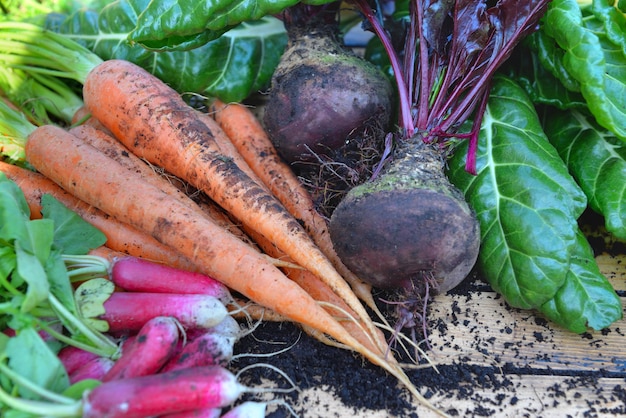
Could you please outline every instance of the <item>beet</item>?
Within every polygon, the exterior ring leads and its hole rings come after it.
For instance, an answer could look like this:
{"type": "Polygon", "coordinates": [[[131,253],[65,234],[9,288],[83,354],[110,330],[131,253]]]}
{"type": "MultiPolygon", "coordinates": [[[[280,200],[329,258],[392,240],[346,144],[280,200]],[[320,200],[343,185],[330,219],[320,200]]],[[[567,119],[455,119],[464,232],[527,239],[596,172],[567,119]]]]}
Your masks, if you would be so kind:
{"type": "Polygon", "coordinates": [[[448,291],[460,283],[468,274],[476,262],[480,245],[480,231],[478,221],[459,190],[450,183],[444,173],[445,160],[438,146],[424,143],[420,138],[415,137],[404,141],[398,146],[393,160],[383,173],[374,180],[355,187],[349,192],[333,212],[330,222],[330,234],[337,253],[345,264],[363,280],[381,288],[397,287],[406,289],[424,291],[424,284],[414,282],[432,278],[430,293],[448,291]]]}
{"type": "Polygon", "coordinates": [[[289,18],[284,21],[289,37],[288,45],[273,76],[266,103],[263,121],[266,129],[280,155],[288,162],[319,160],[319,156],[341,147],[368,124],[368,120],[378,120],[385,127],[389,124],[393,92],[391,83],[382,71],[343,46],[338,40],[336,22],[314,16],[303,16],[302,9],[292,8],[289,18]]]}

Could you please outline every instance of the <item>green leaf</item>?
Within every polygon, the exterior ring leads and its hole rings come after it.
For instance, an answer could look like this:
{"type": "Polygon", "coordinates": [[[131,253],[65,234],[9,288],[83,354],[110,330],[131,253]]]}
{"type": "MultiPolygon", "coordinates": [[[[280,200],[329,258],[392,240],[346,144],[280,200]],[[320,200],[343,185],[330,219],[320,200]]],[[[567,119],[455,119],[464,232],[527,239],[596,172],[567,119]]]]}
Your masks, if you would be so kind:
{"type": "Polygon", "coordinates": [[[41,211],[44,218],[53,221],[54,225],[54,246],[65,254],[76,255],[83,255],[88,253],[92,249],[103,245],[106,241],[106,236],[99,230],[87,222],[56,199],[52,195],[44,194],[41,199],[41,203],[42,207],[41,211]]]}
{"type": "MultiPolygon", "coordinates": [[[[507,74],[512,77],[522,86],[533,102],[537,105],[548,105],[556,107],[560,109],[581,108],[587,108],[586,102],[580,93],[567,88],[560,79],[554,76],[552,72],[549,72],[540,60],[541,50],[538,52],[530,48],[520,48],[515,60],[510,59],[507,66],[509,69],[507,74]]],[[[537,32],[534,35],[541,33],[537,32]]]]}
{"type": "Polygon", "coordinates": [[[16,258],[15,252],[13,248],[8,246],[6,247],[0,247],[0,283],[7,279],[15,268],[17,263],[16,258]]]}
{"type": "Polygon", "coordinates": [[[21,189],[12,181],[7,178],[4,173],[0,173],[0,245],[8,245],[16,239],[23,239],[27,235],[26,224],[30,218],[30,211],[28,205],[21,189]]]}
{"type": "Polygon", "coordinates": [[[180,93],[191,93],[218,97],[223,101],[241,101],[251,94],[268,86],[272,74],[278,63],[287,43],[287,36],[282,21],[269,16],[255,21],[243,22],[216,39],[197,47],[184,50],[160,51],[149,50],[136,43],[130,43],[127,38],[129,33],[135,26],[138,17],[137,12],[126,2],[113,2],[99,13],[92,10],[82,10],[68,17],[57,29],[94,52],[104,59],[124,59],[139,65],[165,82],[180,93]]]}
{"type": "Polygon", "coordinates": [[[54,231],[54,222],[49,219],[35,219],[33,220],[29,220],[26,224],[27,239],[21,239],[19,242],[23,249],[35,255],[41,264],[44,264],[49,257],[53,241],[54,231]]]}
{"type": "Polygon", "coordinates": [[[128,39],[132,42],[136,42],[152,49],[171,48],[181,45],[185,47],[197,47],[203,43],[217,38],[227,30],[243,22],[255,21],[267,16],[274,15],[299,2],[295,0],[218,0],[206,1],[184,0],[169,0],[156,2],[145,0],[128,1],[136,10],[141,11],[137,19],[136,27],[129,33],[128,39]]]}
{"type": "Polygon", "coordinates": [[[26,298],[23,300],[21,308],[22,312],[28,312],[48,299],[49,285],[44,267],[38,258],[33,254],[22,249],[20,241],[16,241],[15,246],[16,257],[17,263],[17,267],[13,274],[18,280],[26,282],[28,285],[26,292],[26,298]]]}
{"type": "Polygon", "coordinates": [[[81,284],[75,291],[75,300],[84,322],[91,326],[95,330],[102,332],[108,331],[109,327],[107,322],[97,318],[105,313],[104,302],[112,295],[115,290],[115,286],[111,281],[100,278],[95,278],[87,281],[81,284]]]}
{"type": "MultiPolygon", "coordinates": [[[[63,258],[59,250],[54,250],[46,261],[44,268],[47,275],[50,291],[63,305],[70,312],[75,315],[77,314],[77,310],[74,298],[74,290],[68,275],[67,269],[63,258]]],[[[71,324],[66,324],[67,329],[72,329],[71,324]]]]}
{"type": "Polygon", "coordinates": [[[563,112],[551,110],[549,116],[545,118],[544,129],[550,141],[555,147],[567,165],[571,173],[587,196],[590,208],[603,215],[605,219],[606,229],[620,239],[626,239],[626,144],[618,139],[610,132],[598,126],[593,117],[586,112],[576,111],[563,112]]]}
{"type": "Polygon", "coordinates": [[[573,255],[570,270],[563,285],[552,299],[540,307],[540,311],[549,319],[573,332],[580,333],[586,332],[588,327],[598,331],[607,327],[616,321],[622,318],[622,303],[609,281],[601,273],[593,255],[593,251],[584,235],[579,231],[577,235],[577,241],[573,255]]]}
{"type": "MultiPolygon", "coordinates": [[[[25,328],[18,333],[15,337],[10,338],[6,345],[5,353],[9,360],[8,364],[10,368],[24,378],[44,388],[59,394],[69,386],[69,379],[64,367],[56,355],[33,328],[25,328]]],[[[20,395],[25,398],[30,399],[36,399],[39,397],[29,391],[18,386],[20,395]]]]}
{"type": "Polygon", "coordinates": [[[626,16],[614,5],[614,1],[602,0],[593,0],[591,10],[594,16],[599,20],[603,22],[604,31],[608,39],[614,44],[622,48],[622,52],[626,53],[626,16]]]}
{"type": "Polygon", "coordinates": [[[462,144],[449,163],[449,177],[463,192],[476,214],[481,226],[481,250],[479,256],[479,264],[493,289],[502,295],[511,306],[527,309],[537,308],[552,298],[565,280],[578,226],[576,220],[586,207],[586,198],[568,172],[567,168],[545,136],[532,103],[521,87],[509,79],[496,76],[481,127],[477,157],[477,175],[473,176],[465,171],[466,142],[462,144]]]}
{"type": "Polygon", "coordinates": [[[563,65],[570,75],[580,83],[580,90],[587,102],[588,106],[600,125],[610,130],[621,139],[626,141],[626,56],[621,46],[613,43],[607,36],[602,22],[592,15],[583,17],[583,13],[575,0],[552,0],[545,15],[542,29],[548,36],[552,37],[564,52],[562,58],[563,65]]]}

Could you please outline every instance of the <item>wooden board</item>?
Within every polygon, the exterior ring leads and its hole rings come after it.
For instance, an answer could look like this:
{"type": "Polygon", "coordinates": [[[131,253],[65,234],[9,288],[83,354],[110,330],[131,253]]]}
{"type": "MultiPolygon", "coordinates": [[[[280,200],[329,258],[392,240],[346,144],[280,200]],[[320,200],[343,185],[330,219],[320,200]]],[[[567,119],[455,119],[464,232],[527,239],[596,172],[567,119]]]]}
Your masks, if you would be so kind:
{"type": "MultiPolygon", "coordinates": [[[[427,355],[439,372],[433,368],[421,370],[414,381],[419,390],[436,406],[451,416],[464,417],[606,417],[626,415],[626,320],[620,320],[607,329],[578,335],[555,326],[534,312],[512,309],[477,276],[461,291],[455,294],[438,296],[431,306],[430,350],[427,355]]],[[[359,406],[356,397],[376,396],[378,374],[374,374],[357,384],[371,381],[371,386],[360,391],[350,388],[350,373],[360,373],[353,364],[344,367],[337,352],[337,372],[345,374],[346,386],[342,387],[341,377],[326,385],[327,375],[318,379],[321,384],[309,385],[289,402],[301,417],[361,417],[365,418],[400,417],[432,417],[439,416],[413,400],[402,390],[382,395],[403,397],[410,406],[398,412],[395,399],[389,401],[389,408],[382,407],[370,408],[359,406]]],[[[621,245],[595,243],[598,265],[612,283],[626,306],[626,254],[621,245]]],[[[270,417],[289,416],[280,408],[275,408],[270,417]]],[[[290,361],[296,361],[303,354],[296,351],[290,361]]],[[[308,377],[296,379],[296,384],[308,381],[308,377]]],[[[286,365],[284,360],[276,366],[286,365]]]]}

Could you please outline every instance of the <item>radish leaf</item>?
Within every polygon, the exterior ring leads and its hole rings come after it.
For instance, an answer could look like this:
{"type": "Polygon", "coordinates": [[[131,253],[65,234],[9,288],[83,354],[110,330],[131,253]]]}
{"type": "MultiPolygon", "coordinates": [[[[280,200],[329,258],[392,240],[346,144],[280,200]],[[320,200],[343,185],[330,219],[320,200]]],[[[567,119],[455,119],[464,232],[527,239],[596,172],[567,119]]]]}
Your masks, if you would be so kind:
{"type": "Polygon", "coordinates": [[[72,255],[82,255],[87,254],[90,250],[98,247],[104,245],[106,241],[106,237],[101,231],[94,227],[74,212],[69,209],[50,194],[44,194],[41,199],[42,210],[42,214],[44,218],[52,220],[54,224],[54,247],[65,254],[72,255]]]}
{"type": "MultiPolygon", "coordinates": [[[[22,378],[38,386],[58,394],[69,387],[69,379],[64,367],[56,355],[33,328],[25,328],[7,341],[4,353],[8,359],[8,367],[22,378]]],[[[22,385],[15,386],[21,396],[27,399],[41,399],[41,396],[26,388],[22,385]]]]}
{"type": "Polygon", "coordinates": [[[623,318],[621,300],[608,280],[602,275],[595,260],[592,249],[583,233],[578,231],[570,268],[563,285],[557,292],[554,298],[542,305],[539,310],[549,319],[573,332],[582,333],[589,327],[595,330],[600,330],[607,327],[612,323],[623,318]]]}
{"type": "Polygon", "coordinates": [[[578,111],[561,112],[552,110],[544,123],[544,129],[549,139],[569,168],[571,173],[587,196],[590,208],[604,216],[607,230],[620,239],[626,239],[626,184],[624,180],[626,176],[626,145],[611,133],[599,127],[591,115],[578,111]]]}
{"type": "Polygon", "coordinates": [[[86,281],[76,289],[75,294],[76,303],[83,319],[87,323],[94,329],[103,332],[109,331],[109,325],[107,321],[98,319],[99,316],[104,315],[106,311],[103,303],[112,295],[115,290],[115,285],[110,281],[105,279],[97,278],[86,281]]]}
{"type": "Polygon", "coordinates": [[[527,309],[537,308],[551,299],[564,282],[568,273],[578,225],[576,220],[586,207],[586,198],[567,171],[567,168],[545,136],[532,103],[521,88],[509,78],[497,77],[494,82],[481,127],[477,153],[477,173],[474,177],[465,170],[466,140],[461,145],[450,161],[449,177],[465,194],[467,200],[476,212],[481,226],[482,246],[478,262],[493,289],[504,296],[511,306],[527,309]]]}

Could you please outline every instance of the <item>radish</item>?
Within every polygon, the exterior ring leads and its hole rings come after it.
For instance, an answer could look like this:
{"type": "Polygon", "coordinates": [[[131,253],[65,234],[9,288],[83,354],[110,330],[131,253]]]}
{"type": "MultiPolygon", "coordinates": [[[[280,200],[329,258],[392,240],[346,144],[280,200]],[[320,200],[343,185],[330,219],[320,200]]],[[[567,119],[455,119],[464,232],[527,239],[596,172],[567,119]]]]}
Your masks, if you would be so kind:
{"type": "Polygon", "coordinates": [[[177,371],[146,376],[110,381],[95,388],[84,397],[83,412],[83,418],[108,418],[147,417],[206,408],[221,408],[231,404],[238,399],[240,395],[250,390],[238,382],[236,376],[224,368],[217,366],[185,368],[177,371]]]}
{"type": "Polygon", "coordinates": [[[265,417],[265,413],[267,408],[267,404],[262,402],[247,401],[238,405],[231,409],[220,418],[261,418],[265,417]]]}
{"type": "Polygon", "coordinates": [[[101,380],[110,370],[114,366],[115,362],[107,357],[97,357],[92,359],[74,371],[69,376],[69,380],[71,384],[87,379],[101,380]]]}
{"type": "Polygon", "coordinates": [[[129,256],[115,259],[110,269],[110,279],[118,286],[126,291],[139,292],[183,294],[201,294],[213,296],[225,304],[231,303],[233,299],[227,287],[219,281],[200,273],[182,270],[140,258],[129,256]]]}
{"type": "Polygon", "coordinates": [[[164,415],[160,415],[159,418],[221,418],[221,408],[203,408],[199,409],[174,413],[164,415]]]}
{"type": "Polygon", "coordinates": [[[209,276],[195,272],[183,270],[138,257],[128,256],[114,256],[107,258],[95,255],[84,255],[82,256],[64,256],[64,260],[70,276],[73,282],[80,282],[98,277],[108,277],[118,286],[126,291],[156,293],[191,294],[202,294],[214,296],[227,305],[233,301],[229,290],[225,285],[209,276]]]}
{"type": "Polygon", "coordinates": [[[111,369],[100,379],[104,382],[117,379],[149,375],[158,372],[161,368],[174,354],[180,335],[178,321],[171,317],[155,317],[146,322],[137,335],[131,342],[128,347],[124,347],[122,354],[111,369]]]}
{"type": "Polygon", "coordinates": [[[83,283],[76,289],[75,296],[79,308],[83,317],[90,319],[100,330],[115,333],[139,331],[148,320],[160,316],[170,316],[176,318],[184,327],[193,328],[209,328],[218,324],[229,314],[225,305],[216,298],[208,295],[129,292],[116,292],[113,283],[104,279],[92,279],[83,283]]]}
{"type": "Polygon", "coordinates": [[[207,330],[200,335],[196,336],[188,341],[186,345],[167,362],[161,371],[166,372],[191,367],[217,365],[222,366],[226,366],[232,358],[234,349],[234,345],[241,335],[241,330],[237,321],[230,316],[226,316],[220,324],[207,330]]]}
{"type": "Polygon", "coordinates": [[[68,375],[70,375],[90,361],[100,357],[96,354],[77,347],[71,346],[66,346],[58,352],[57,356],[63,365],[68,375]]]}

